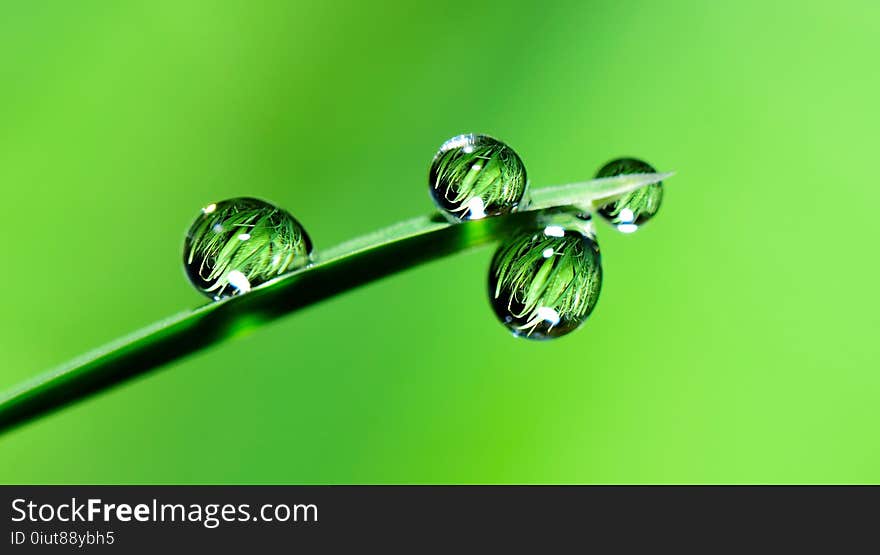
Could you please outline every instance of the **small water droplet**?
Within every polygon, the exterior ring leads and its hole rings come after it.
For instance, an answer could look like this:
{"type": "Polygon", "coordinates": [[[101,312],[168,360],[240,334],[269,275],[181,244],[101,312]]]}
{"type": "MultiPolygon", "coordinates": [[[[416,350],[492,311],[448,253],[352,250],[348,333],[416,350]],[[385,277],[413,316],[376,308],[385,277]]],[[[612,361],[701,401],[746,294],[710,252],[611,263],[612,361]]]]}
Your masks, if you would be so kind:
{"type": "Polygon", "coordinates": [[[430,192],[437,207],[451,221],[471,220],[506,214],[516,209],[523,200],[527,185],[525,165],[515,151],[503,142],[485,135],[466,134],[451,138],[442,145],[432,161],[429,173],[430,192]]]}
{"type": "Polygon", "coordinates": [[[500,246],[492,260],[489,273],[489,295],[491,304],[498,319],[517,336],[533,339],[550,339],[565,335],[578,328],[588,317],[595,306],[601,289],[602,273],[599,248],[590,222],[569,214],[552,216],[561,221],[534,231],[522,231],[508,239],[500,246]]]}
{"type": "Polygon", "coordinates": [[[248,292],[253,288],[282,274],[303,267],[309,263],[312,249],[311,241],[301,224],[286,211],[267,202],[252,198],[234,198],[205,206],[189,229],[184,244],[183,263],[190,281],[198,290],[214,300],[248,292]]]}
{"type": "MultiPolygon", "coordinates": [[[[663,192],[662,182],[649,185],[630,192],[613,201],[603,205],[597,210],[598,214],[613,225],[620,231],[624,233],[631,233],[638,230],[641,226],[655,215],[659,209],[662,200],[663,192]]],[[[598,171],[596,178],[610,177],[640,173],[655,173],[655,169],[644,161],[631,158],[621,158],[609,162],[598,171]]]]}

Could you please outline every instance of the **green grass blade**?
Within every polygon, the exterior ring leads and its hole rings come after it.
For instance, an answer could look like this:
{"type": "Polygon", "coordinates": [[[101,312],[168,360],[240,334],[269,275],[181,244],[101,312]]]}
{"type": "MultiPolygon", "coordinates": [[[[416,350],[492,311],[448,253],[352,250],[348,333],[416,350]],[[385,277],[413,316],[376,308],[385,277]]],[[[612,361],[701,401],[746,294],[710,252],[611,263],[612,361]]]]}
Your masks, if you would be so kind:
{"type": "Polygon", "coordinates": [[[636,188],[667,179],[672,173],[620,176],[537,190],[532,193],[532,202],[527,210],[500,217],[450,224],[438,215],[415,218],[358,238],[317,254],[315,263],[266,283],[244,295],[233,297],[173,316],[86,354],[20,385],[0,398],[0,432],[178,359],[322,300],[422,263],[496,241],[524,226],[534,225],[544,209],[572,205],[588,207],[595,201],[623,194],[636,188]]]}

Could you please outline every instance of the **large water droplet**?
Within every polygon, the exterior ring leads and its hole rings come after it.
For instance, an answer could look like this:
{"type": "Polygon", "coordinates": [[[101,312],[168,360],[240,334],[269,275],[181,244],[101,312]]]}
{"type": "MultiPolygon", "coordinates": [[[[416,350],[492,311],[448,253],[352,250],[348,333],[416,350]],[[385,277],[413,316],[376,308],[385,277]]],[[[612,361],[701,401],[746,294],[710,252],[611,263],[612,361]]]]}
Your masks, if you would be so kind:
{"type": "MultiPolygon", "coordinates": [[[[662,182],[640,188],[623,195],[617,199],[601,206],[597,211],[599,215],[616,227],[620,232],[627,233],[632,233],[656,214],[659,209],[662,200],[663,192],[662,182]]],[[[609,162],[598,171],[596,178],[610,177],[640,173],[652,173],[656,171],[653,167],[641,160],[630,158],[621,158],[609,162]]]]}
{"type": "Polygon", "coordinates": [[[252,198],[234,198],[205,206],[188,231],[184,244],[183,263],[189,279],[198,290],[214,300],[248,292],[253,288],[282,274],[309,264],[312,247],[311,241],[301,224],[286,211],[267,202],[252,198]]]}
{"type": "Polygon", "coordinates": [[[503,142],[485,135],[466,134],[451,138],[442,145],[433,160],[429,172],[430,191],[437,207],[451,221],[474,220],[508,213],[516,209],[522,201],[526,191],[527,181],[525,166],[515,151],[503,142]]]}
{"type": "Polygon", "coordinates": [[[542,229],[519,232],[504,242],[497,251],[491,263],[489,274],[489,299],[499,320],[517,336],[535,339],[548,339],[563,336],[578,328],[587,318],[595,306],[601,289],[602,277],[599,247],[592,232],[592,224],[572,217],[550,219],[542,229]]]}

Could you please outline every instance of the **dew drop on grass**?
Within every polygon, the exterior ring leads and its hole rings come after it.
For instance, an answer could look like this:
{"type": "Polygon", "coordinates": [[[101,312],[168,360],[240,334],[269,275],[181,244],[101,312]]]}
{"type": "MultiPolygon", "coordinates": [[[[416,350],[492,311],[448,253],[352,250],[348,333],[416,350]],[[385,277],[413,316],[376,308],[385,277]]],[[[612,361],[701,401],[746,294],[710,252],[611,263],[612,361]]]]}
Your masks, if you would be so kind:
{"type": "Polygon", "coordinates": [[[286,272],[301,268],[309,263],[312,249],[311,240],[299,222],[285,210],[259,199],[243,197],[221,201],[203,208],[186,235],[183,252],[184,267],[191,282],[200,292],[215,300],[241,294],[286,272]]]}
{"type": "Polygon", "coordinates": [[[434,202],[447,219],[453,222],[478,219],[510,213],[522,203],[527,187],[527,178],[524,164],[515,151],[508,145],[489,136],[477,134],[466,134],[451,138],[442,145],[432,161],[429,172],[429,187],[434,202]]]}
{"type": "Polygon", "coordinates": [[[590,220],[568,213],[549,217],[542,228],[521,231],[507,239],[497,250],[490,265],[488,291],[491,304],[498,319],[516,336],[534,339],[551,339],[565,335],[576,329],[588,318],[598,299],[602,282],[602,273],[599,248],[590,220]]]}
{"type": "MultiPolygon", "coordinates": [[[[597,211],[599,215],[624,233],[631,233],[637,230],[657,213],[661,204],[663,193],[662,182],[640,188],[623,195],[617,199],[601,206],[597,211]]],[[[604,165],[596,174],[597,178],[610,177],[640,173],[654,173],[655,169],[643,161],[631,158],[621,158],[611,161],[604,165]]]]}

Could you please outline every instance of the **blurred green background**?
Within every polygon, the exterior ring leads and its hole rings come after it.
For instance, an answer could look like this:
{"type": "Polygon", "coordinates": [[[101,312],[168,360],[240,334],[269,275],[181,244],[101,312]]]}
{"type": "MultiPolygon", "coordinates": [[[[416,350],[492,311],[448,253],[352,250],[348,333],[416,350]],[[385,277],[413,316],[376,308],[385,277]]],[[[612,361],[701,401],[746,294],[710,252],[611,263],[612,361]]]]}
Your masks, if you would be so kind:
{"type": "Polygon", "coordinates": [[[517,148],[536,187],[588,178],[609,158],[631,154],[678,175],[667,183],[664,206],[653,223],[630,237],[599,226],[606,280],[597,309],[580,332],[543,344],[513,339],[491,314],[485,291],[490,248],[435,262],[342,295],[0,437],[0,481],[50,483],[403,483],[880,482],[880,366],[877,225],[869,219],[880,203],[875,175],[880,121],[880,74],[877,70],[880,6],[875,2],[484,2],[474,3],[174,2],[5,3],[0,10],[0,180],[3,203],[3,293],[0,297],[0,390],[163,317],[204,302],[183,276],[180,255],[183,233],[202,205],[225,197],[251,195],[278,202],[303,222],[319,249],[431,209],[426,180],[428,162],[443,139],[467,131],[491,133],[517,148]]]}

